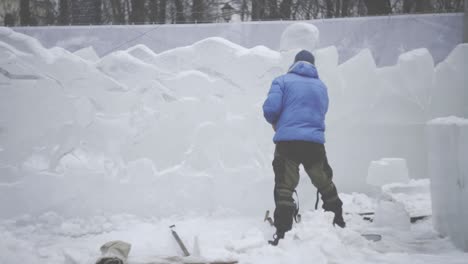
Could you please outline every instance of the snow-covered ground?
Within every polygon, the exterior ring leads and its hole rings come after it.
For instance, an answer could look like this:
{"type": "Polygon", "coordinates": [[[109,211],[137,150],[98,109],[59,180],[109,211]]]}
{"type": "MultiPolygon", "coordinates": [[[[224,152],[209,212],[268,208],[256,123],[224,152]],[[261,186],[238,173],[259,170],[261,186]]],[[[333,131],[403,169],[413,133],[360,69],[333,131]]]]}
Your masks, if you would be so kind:
{"type": "MultiPolygon", "coordinates": [[[[348,228],[342,230],[331,227],[332,216],[319,211],[312,211],[315,191],[305,176],[299,189],[303,219],[277,249],[264,244],[274,231],[262,221],[264,210],[273,208],[272,129],[263,119],[261,106],[273,78],[287,71],[298,49],[279,52],[262,46],[249,49],[220,38],[211,38],[157,54],[142,44],[113,52],[101,58],[90,48],[72,53],[58,47],[46,49],[36,39],[0,27],[0,220],[0,263],[91,263],[99,254],[99,246],[110,240],[118,239],[132,243],[131,259],[136,262],[158,255],[180,255],[167,227],[173,223],[191,249],[195,235],[199,240],[202,256],[209,258],[232,258],[244,263],[302,263],[314,261],[318,263],[466,263],[468,255],[456,249],[447,238],[442,238],[433,230],[431,217],[412,225],[408,222],[415,208],[429,214],[428,182],[383,186],[381,195],[372,199],[362,194],[343,195],[348,228]],[[360,237],[359,232],[381,233],[384,238],[379,242],[370,242],[360,237]],[[371,224],[356,214],[375,211],[375,221],[371,224]]],[[[319,74],[328,86],[331,102],[327,123],[327,152],[335,172],[334,178],[340,191],[373,190],[366,182],[368,162],[390,156],[399,161],[406,157],[393,157],[394,149],[417,150],[406,160],[408,167],[414,166],[419,150],[411,139],[423,137],[413,124],[424,124],[431,119],[449,114],[468,116],[466,81],[468,44],[460,44],[442,63],[435,65],[427,49],[419,49],[399,55],[397,65],[378,68],[368,48],[340,65],[336,46],[314,50],[319,74]],[[397,132],[401,127],[411,129],[401,137],[397,132]]],[[[409,169],[403,177],[414,178],[409,169]]]]}
{"type": "MultiPolygon", "coordinates": [[[[446,263],[466,263],[468,254],[456,249],[448,238],[443,238],[432,229],[432,219],[423,220],[412,225],[401,224],[394,214],[383,215],[392,225],[380,226],[367,222],[354,213],[345,216],[349,226],[345,229],[335,228],[331,225],[332,214],[315,211],[303,212],[303,221],[295,226],[277,248],[266,245],[266,240],[270,239],[274,230],[265,223],[261,214],[256,217],[247,217],[232,212],[220,210],[209,215],[189,214],[164,218],[145,218],[128,215],[96,216],[83,218],[64,218],[54,213],[47,213],[36,217],[28,216],[1,221],[0,226],[0,263],[45,263],[52,264],[93,263],[100,255],[99,246],[111,240],[122,240],[132,244],[128,263],[150,263],[165,256],[182,256],[181,251],[170,233],[169,226],[173,224],[190,252],[193,252],[194,244],[197,238],[201,256],[211,260],[235,259],[242,263],[268,264],[275,263],[289,264],[310,263],[409,263],[433,264],[446,263]],[[378,242],[370,242],[359,235],[363,233],[382,233],[383,239],[378,242]]],[[[345,207],[362,210],[369,206],[370,199],[362,195],[344,195],[345,207]]]]}

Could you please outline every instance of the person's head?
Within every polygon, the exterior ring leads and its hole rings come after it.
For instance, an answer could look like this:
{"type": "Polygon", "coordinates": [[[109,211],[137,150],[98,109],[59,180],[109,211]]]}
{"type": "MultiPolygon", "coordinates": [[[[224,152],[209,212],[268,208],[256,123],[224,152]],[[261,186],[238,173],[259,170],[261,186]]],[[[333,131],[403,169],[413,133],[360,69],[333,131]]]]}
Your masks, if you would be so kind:
{"type": "Polygon", "coordinates": [[[304,61],[308,62],[312,64],[315,64],[315,58],[312,53],[306,50],[301,50],[300,52],[296,54],[294,61],[294,63],[298,62],[299,61],[304,61]]]}

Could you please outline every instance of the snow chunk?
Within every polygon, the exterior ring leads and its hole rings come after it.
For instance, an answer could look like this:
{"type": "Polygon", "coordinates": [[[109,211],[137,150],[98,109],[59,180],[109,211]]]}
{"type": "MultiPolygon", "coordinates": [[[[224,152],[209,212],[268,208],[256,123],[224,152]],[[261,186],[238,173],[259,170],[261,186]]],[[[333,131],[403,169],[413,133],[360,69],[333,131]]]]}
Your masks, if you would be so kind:
{"type": "Polygon", "coordinates": [[[144,62],[130,55],[124,51],[118,51],[110,54],[101,59],[97,64],[97,68],[109,76],[122,83],[126,85],[130,89],[141,85],[142,80],[145,81],[151,81],[152,79],[156,79],[159,75],[159,70],[154,66],[144,62]]]}
{"type": "Polygon", "coordinates": [[[238,56],[251,55],[262,57],[275,59],[279,59],[280,57],[280,53],[276,51],[272,50],[267,47],[263,46],[256,46],[251,49],[247,50],[242,50],[237,53],[238,56]]]}
{"type": "Polygon", "coordinates": [[[374,223],[376,226],[381,227],[390,228],[400,230],[410,230],[411,226],[410,217],[405,208],[404,205],[398,202],[392,202],[381,200],[378,204],[375,214],[374,223]]]}
{"type": "Polygon", "coordinates": [[[74,52],[74,54],[80,57],[85,60],[92,61],[90,62],[95,62],[99,61],[100,58],[95,51],[92,46],[90,46],[85,48],[84,48],[74,52]]]}
{"type": "Polygon", "coordinates": [[[434,76],[434,62],[432,56],[427,49],[423,48],[410,51],[399,56],[397,65],[399,74],[395,80],[401,93],[410,99],[421,108],[427,111],[431,100],[431,94],[434,76]]]}
{"type": "Polygon", "coordinates": [[[391,183],[401,182],[405,183],[409,181],[408,170],[405,159],[397,158],[385,158],[380,160],[371,162],[368,170],[367,183],[371,185],[378,186],[382,186],[386,184],[391,183]]]}
{"type": "Polygon", "coordinates": [[[246,50],[246,48],[237,44],[234,43],[226,39],[218,37],[210,37],[195,43],[193,45],[195,49],[202,51],[205,53],[216,51],[224,52],[227,50],[232,52],[236,52],[246,50]]]}
{"type": "Polygon", "coordinates": [[[147,63],[153,64],[154,60],[157,55],[150,49],[146,46],[141,44],[134,46],[126,50],[127,53],[147,63]]]}
{"type": "Polygon", "coordinates": [[[444,61],[437,65],[435,69],[434,86],[432,97],[431,108],[433,117],[440,117],[454,115],[468,117],[468,103],[467,105],[468,91],[467,87],[468,81],[468,76],[467,72],[468,66],[468,44],[464,43],[457,46],[448,56],[444,61]]]}
{"type": "Polygon", "coordinates": [[[429,216],[432,215],[431,203],[430,194],[430,179],[423,179],[421,180],[411,180],[408,184],[400,183],[395,183],[389,184],[382,186],[383,195],[393,201],[397,201],[404,205],[405,208],[411,217],[429,216]]]}
{"type": "MultiPolygon", "coordinates": [[[[314,51],[315,63],[320,79],[327,85],[329,97],[333,99],[334,101],[343,96],[341,75],[337,74],[338,70],[338,66],[339,56],[337,48],[333,46],[314,51]]],[[[328,120],[333,120],[341,106],[340,102],[336,103],[331,103],[329,106],[329,114],[327,117],[328,120]]]]}
{"type": "MultiPolygon", "coordinates": [[[[364,49],[352,58],[338,66],[337,76],[338,74],[341,78],[341,82],[342,92],[339,100],[343,100],[336,103],[336,110],[350,115],[357,112],[365,113],[367,114],[373,102],[375,102],[379,92],[376,86],[378,82],[377,73],[377,68],[371,52],[369,49],[364,49]]],[[[370,122],[380,117],[369,118],[364,115],[356,114],[351,118],[355,121],[359,121],[355,119],[365,119],[366,122],[370,122]]]]}
{"type": "Polygon", "coordinates": [[[284,51],[288,50],[297,49],[305,49],[310,51],[314,50],[318,46],[319,40],[319,31],[317,27],[312,24],[306,23],[294,23],[285,29],[281,36],[280,46],[280,50],[284,51]]]}
{"type": "Polygon", "coordinates": [[[193,71],[185,71],[178,74],[175,78],[161,81],[166,86],[171,87],[175,94],[181,97],[202,97],[213,93],[217,87],[213,84],[215,83],[208,75],[201,72],[191,70],[193,71]]]}
{"type": "Polygon", "coordinates": [[[468,119],[458,117],[454,116],[451,116],[447,117],[438,118],[431,120],[426,124],[431,125],[451,125],[464,126],[468,125],[468,119]]]}
{"type": "Polygon", "coordinates": [[[23,34],[17,33],[12,30],[8,28],[0,27],[0,39],[5,43],[24,53],[31,54],[36,56],[46,61],[52,62],[53,57],[49,51],[40,44],[38,40],[29,36],[23,34]]]}
{"type": "Polygon", "coordinates": [[[347,193],[339,193],[340,197],[343,202],[343,209],[344,207],[347,213],[354,213],[356,214],[370,212],[375,212],[376,204],[375,200],[369,197],[365,194],[359,193],[345,194],[347,193]]]}
{"type": "Polygon", "coordinates": [[[334,69],[338,66],[339,56],[337,48],[335,46],[331,46],[314,51],[315,60],[315,64],[318,70],[319,69],[325,69],[329,70],[334,69]]]}

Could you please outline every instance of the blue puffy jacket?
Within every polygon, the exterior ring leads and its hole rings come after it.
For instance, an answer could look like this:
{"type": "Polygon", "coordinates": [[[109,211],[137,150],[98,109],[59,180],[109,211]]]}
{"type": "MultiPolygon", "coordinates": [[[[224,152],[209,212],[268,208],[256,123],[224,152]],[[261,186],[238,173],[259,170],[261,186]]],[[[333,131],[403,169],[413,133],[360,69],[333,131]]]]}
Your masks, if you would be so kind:
{"type": "Polygon", "coordinates": [[[277,129],[273,140],[274,142],[287,141],[306,141],[320,143],[325,143],[325,116],[327,112],[329,100],[326,86],[318,77],[317,71],[314,65],[307,62],[299,61],[292,66],[287,74],[277,77],[272,84],[266,100],[263,106],[264,118],[277,129]]]}

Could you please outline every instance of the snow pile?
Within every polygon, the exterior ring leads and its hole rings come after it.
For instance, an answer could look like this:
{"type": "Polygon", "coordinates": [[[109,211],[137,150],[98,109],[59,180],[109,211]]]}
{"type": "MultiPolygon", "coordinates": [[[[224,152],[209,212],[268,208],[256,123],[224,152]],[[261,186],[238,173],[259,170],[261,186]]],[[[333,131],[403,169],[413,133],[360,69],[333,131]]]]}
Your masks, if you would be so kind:
{"type": "Polygon", "coordinates": [[[435,227],[441,234],[450,236],[456,245],[463,250],[468,251],[468,229],[465,227],[468,220],[468,165],[465,158],[468,157],[468,119],[453,117],[436,119],[428,123],[427,128],[427,133],[429,157],[428,164],[431,183],[432,207],[435,227]]]}
{"type": "Polygon", "coordinates": [[[372,161],[369,166],[367,179],[367,183],[371,185],[381,187],[386,184],[393,183],[399,183],[397,182],[405,183],[409,181],[408,170],[406,164],[406,160],[398,158],[384,158],[378,161],[372,161]]]}
{"type": "Polygon", "coordinates": [[[407,183],[393,183],[382,186],[382,199],[389,201],[397,202],[403,204],[406,211],[412,217],[423,217],[432,215],[432,208],[430,188],[430,179],[422,179],[420,180],[412,180],[407,183]]]}
{"type": "Polygon", "coordinates": [[[386,228],[398,230],[410,230],[410,216],[406,210],[403,204],[398,202],[392,202],[381,200],[378,204],[375,214],[374,222],[376,226],[386,228]]]}
{"type": "Polygon", "coordinates": [[[284,51],[298,49],[304,49],[312,51],[318,47],[319,43],[319,31],[315,25],[307,23],[295,23],[288,26],[283,32],[281,36],[280,45],[280,50],[284,51]]]}

